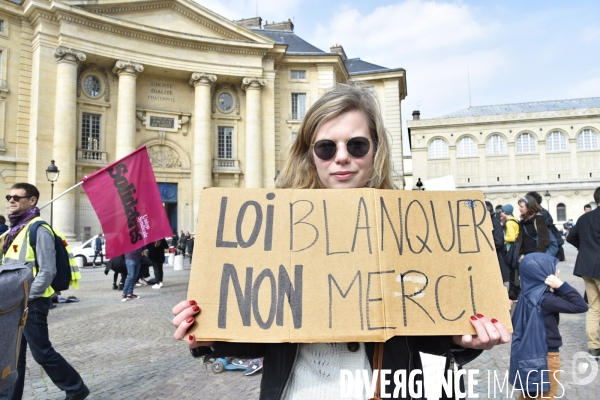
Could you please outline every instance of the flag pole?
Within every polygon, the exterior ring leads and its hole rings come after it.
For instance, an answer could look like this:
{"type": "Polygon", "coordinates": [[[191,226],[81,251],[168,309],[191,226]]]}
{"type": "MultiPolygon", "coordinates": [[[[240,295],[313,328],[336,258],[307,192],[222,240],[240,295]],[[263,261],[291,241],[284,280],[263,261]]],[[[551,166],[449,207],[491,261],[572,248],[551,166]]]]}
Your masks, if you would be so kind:
{"type": "Polygon", "coordinates": [[[39,208],[40,210],[44,208],[52,203],[69,192],[80,186],[84,183],[84,180],[81,181],[75,185],[69,188],[62,193],[52,199],[52,200],[40,207],[39,208]]]}

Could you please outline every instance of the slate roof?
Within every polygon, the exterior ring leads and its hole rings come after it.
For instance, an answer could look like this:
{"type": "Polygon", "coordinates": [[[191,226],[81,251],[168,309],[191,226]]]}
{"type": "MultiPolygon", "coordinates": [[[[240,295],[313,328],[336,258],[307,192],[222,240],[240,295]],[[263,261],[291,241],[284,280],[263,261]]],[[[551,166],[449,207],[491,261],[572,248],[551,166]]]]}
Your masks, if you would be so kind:
{"type": "MultiPolygon", "coordinates": [[[[304,40],[291,31],[275,30],[253,28],[249,28],[254,32],[263,35],[279,44],[287,44],[288,46],[286,53],[294,55],[309,54],[332,55],[338,53],[332,53],[321,50],[304,40]]],[[[347,70],[350,75],[356,75],[368,73],[385,72],[400,70],[403,69],[390,69],[364,61],[359,58],[343,60],[347,70]]]]}
{"type": "Polygon", "coordinates": [[[471,107],[444,115],[436,118],[447,118],[470,117],[493,115],[521,113],[566,110],[575,109],[596,108],[600,108],[600,97],[594,97],[588,98],[548,101],[509,104],[471,107]]]}
{"type": "Polygon", "coordinates": [[[291,31],[261,29],[253,28],[252,31],[273,40],[279,44],[287,44],[288,46],[286,53],[289,54],[327,54],[327,53],[317,48],[304,40],[291,31]]]}
{"type": "Polygon", "coordinates": [[[347,69],[349,74],[361,73],[379,71],[388,71],[389,69],[384,67],[363,61],[359,58],[355,58],[353,59],[348,59],[344,61],[344,63],[347,69]]]}

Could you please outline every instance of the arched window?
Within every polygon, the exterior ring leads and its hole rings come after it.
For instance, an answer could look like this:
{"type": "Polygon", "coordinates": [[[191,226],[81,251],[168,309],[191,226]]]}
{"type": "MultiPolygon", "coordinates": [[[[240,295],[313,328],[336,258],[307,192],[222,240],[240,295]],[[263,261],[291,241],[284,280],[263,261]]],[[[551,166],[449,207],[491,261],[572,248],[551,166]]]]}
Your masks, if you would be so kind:
{"type": "Polygon", "coordinates": [[[448,146],[445,140],[440,138],[436,138],[430,142],[428,151],[430,159],[445,158],[449,157],[448,156],[448,146]]]}
{"type": "Polygon", "coordinates": [[[557,206],[557,213],[556,213],[558,222],[559,221],[566,221],[566,207],[563,203],[559,203],[557,206]]]}
{"type": "Polygon", "coordinates": [[[590,150],[599,149],[600,147],[599,143],[598,134],[594,131],[590,129],[582,130],[578,136],[578,150],[590,150]]]}
{"type": "Polygon", "coordinates": [[[467,136],[460,139],[457,144],[457,157],[477,157],[477,142],[471,137],[467,136]]]}
{"type": "Polygon", "coordinates": [[[566,135],[561,132],[557,131],[552,131],[548,136],[546,140],[547,152],[562,152],[567,151],[567,147],[568,141],[566,135]]]}
{"type": "Polygon", "coordinates": [[[506,140],[501,135],[495,134],[489,137],[486,143],[486,155],[502,155],[506,154],[506,140]]]}
{"type": "Polygon", "coordinates": [[[516,150],[517,154],[521,154],[534,153],[536,152],[536,141],[533,135],[529,133],[523,133],[517,138],[516,143],[516,150]]]}

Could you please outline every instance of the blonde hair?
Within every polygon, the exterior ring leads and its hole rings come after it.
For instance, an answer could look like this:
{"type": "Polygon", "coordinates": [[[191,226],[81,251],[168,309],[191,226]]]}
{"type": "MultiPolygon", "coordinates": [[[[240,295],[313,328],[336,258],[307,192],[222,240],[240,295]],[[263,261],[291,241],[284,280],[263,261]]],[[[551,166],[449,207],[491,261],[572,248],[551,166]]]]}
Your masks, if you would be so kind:
{"type": "Polygon", "coordinates": [[[376,95],[369,88],[362,85],[354,84],[337,84],[315,102],[307,112],[300,126],[296,139],[290,148],[288,156],[284,167],[277,179],[276,186],[280,188],[296,188],[301,189],[324,188],[318,176],[311,149],[316,132],[325,122],[346,112],[357,110],[362,111],[365,116],[374,148],[374,159],[370,177],[365,187],[383,189],[395,189],[392,178],[392,163],[390,155],[390,148],[387,137],[388,133],[384,125],[376,95]]]}

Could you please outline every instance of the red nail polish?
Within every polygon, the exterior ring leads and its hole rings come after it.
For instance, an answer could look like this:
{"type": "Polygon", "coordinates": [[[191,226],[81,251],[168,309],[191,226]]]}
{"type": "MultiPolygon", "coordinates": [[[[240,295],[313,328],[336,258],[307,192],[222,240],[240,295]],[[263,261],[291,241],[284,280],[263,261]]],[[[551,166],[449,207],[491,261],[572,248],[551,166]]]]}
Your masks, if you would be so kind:
{"type": "Polygon", "coordinates": [[[192,308],[194,312],[196,312],[200,310],[199,306],[195,305],[197,306],[195,306],[192,308]]]}
{"type": "Polygon", "coordinates": [[[470,320],[476,321],[477,319],[477,317],[473,316],[469,317],[472,319],[470,320]]]}
{"type": "Polygon", "coordinates": [[[481,319],[481,318],[485,317],[481,314],[479,313],[477,314],[477,318],[481,319]]]}
{"type": "Polygon", "coordinates": [[[190,318],[186,319],[187,324],[188,323],[192,323],[194,320],[194,318],[192,317],[188,317],[190,318]]]}
{"type": "Polygon", "coordinates": [[[493,318],[491,320],[492,323],[497,323],[498,322],[497,319],[493,318]]]}
{"type": "Polygon", "coordinates": [[[195,300],[189,300],[189,304],[192,306],[196,305],[197,304],[195,300]]]}
{"type": "Polygon", "coordinates": [[[188,338],[190,340],[194,340],[194,337],[191,333],[188,338]]]}

